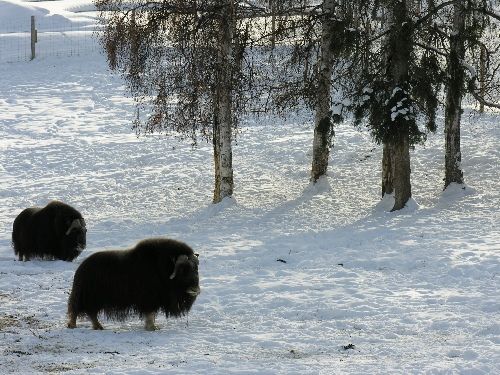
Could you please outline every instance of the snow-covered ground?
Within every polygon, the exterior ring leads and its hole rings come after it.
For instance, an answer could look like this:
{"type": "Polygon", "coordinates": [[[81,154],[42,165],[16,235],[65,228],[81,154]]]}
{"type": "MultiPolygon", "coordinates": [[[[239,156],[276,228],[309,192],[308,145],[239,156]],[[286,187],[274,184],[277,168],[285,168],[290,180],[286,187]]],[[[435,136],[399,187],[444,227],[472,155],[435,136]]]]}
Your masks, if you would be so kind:
{"type": "MultiPolygon", "coordinates": [[[[383,374],[387,373],[500,374],[500,115],[463,115],[463,164],[467,187],[454,186],[442,193],[443,135],[441,130],[412,152],[413,202],[401,212],[387,213],[387,203],[379,200],[381,152],[367,132],[354,129],[347,122],[337,128],[329,175],[315,187],[307,185],[313,132],[307,117],[293,116],[284,121],[266,117],[244,119],[234,148],[235,198],[212,206],[212,146],[202,140],[194,150],[188,142],[161,136],[137,138],[130,128],[134,103],[126,98],[122,80],[107,70],[104,57],[97,52],[80,57],[42,57],[30,62],[0,63],[0,373],[58,373],[287,374],[383,374]],[[66,305],[74,271],[85,257],[102,249],[127,247],[149,236],[167,236],[183,240],[200,253],[201,293],[187,319],[158,319],[159,330],[147,333],[138,317],[121,322],[102,320],[105,331],[91,331],[89,321],[79,321],[77,330],[66,329],[66,305]],[[50,199],[60,199],[81,210],[88,224],[88,248],[75,262],[17,261],[10,245],[12,221],[26,206],[45,205],[50,199]]],[[[43,9],[70,9],[78,6],[78,0],[30,4],[43,9]]],[[[6,1],[0,0],[0,15],[5,17],[6,1]]],[[[24,12],[25,3],[16,3],[16,12],[24,12]]]]}

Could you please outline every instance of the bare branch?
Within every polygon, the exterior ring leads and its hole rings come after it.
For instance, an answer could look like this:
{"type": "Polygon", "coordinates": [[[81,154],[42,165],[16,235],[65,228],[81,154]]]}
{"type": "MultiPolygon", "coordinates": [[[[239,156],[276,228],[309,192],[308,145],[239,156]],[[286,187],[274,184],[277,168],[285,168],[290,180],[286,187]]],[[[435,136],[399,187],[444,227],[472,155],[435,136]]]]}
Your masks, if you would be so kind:
{"type": "Polygon", "coordinates": [[[426,22],[436,14],[442,9],[459,1],[464,1],[462,0],[451,0],[442,3],[437,6],[436,6],[424,16],[415,21],[414,26],[416,28],[417,28],[422,24],[426,22]]]}
{"type": "Polygon", "coordinates": [[[386,29],[377,35],[372,38],[368,39],[368,41],[364,44],[368,45],[379,39],[388,34],[391,30],[392,29],[386,29]]]}
{"type": "Polygon", "coordinates": [[[423,44],[415,41],[414,44],[426,50],[431,51],[443,57],[447,58],[448,56],[446,53],[442,52],[438,49],[429,45],[423,44]]]}
{"type": "Polygon", "coordinates": [[[486,9],[487,8],[470,8],[470,10],[481,13],[497,20],[500,21],[500,14],[494,12],[486,9]]]}
{"type": "Polygon", "coordinates": [[[491,102],[487,100],[482,96],[478,93],[478,90],[476,86],[477,76],[476,72],[469,67],[465,64],[462,65],[469,71],[469,72],[471,76],[468,83],[469,93],[481,104],[488,107],[493,108],[500,109],[500,103],[497,103],[491,102]]]}
{"type": "Polygon", "coordinates": [[[475,91],[471,91],[471,93],[473,96],[479,103],[484,105],[485,106],[492,108],[500,109],[500,104],[488,101],[482,97],[475,91]]]}

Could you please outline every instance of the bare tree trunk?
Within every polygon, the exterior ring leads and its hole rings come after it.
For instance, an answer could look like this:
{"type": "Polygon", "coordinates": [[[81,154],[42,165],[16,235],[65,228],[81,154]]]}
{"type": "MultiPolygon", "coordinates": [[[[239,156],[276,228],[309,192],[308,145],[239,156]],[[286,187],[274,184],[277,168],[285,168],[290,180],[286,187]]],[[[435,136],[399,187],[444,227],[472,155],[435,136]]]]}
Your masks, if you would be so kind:
{"type": "Polygon", "coordinates": [[[409,134],[402,132],[392,147],[393,149],[393,168],[395,177],[393,181],[395,193],[395,201],[394,206],[391,211],[395,211],[404,208],[406,204],[411,197],[411,185],[410,176],[411,170],[410,165],[409,142],[409,134]]]}
{"type": "Polygon", "coordinates": [[[234,187],[232,161],[232,129],[233,121],[231,95],[232,48],[234,21],[234,4],[233,0],[226,0],[227,10],[221,13],[221,30],[219,42],[218,61],[218,84],[215,90],[215,110],[213,136],[215,179],[214,197],[213,202],[218,204],[224,197],[232,196],[234,187]]]}
{"type": "Polygon", "coordinates": [[[276,35],[276,0],[270,0],[269,3],[271,10],[271,42],[270,40],[272,50],[274,50],[275,46],[276,35]]]}
{"type": "Polygon", "coordinates": [[[391,149],[391,143],[383,143],[382,170],[382,198],[387,194],[392,194],[394,190],[393,182],[394,178],[394,174],[393,165],[392,159],[395,153],[391,149]]]}
{"type": "Polygon", "coordinates": [[[401,132],[396,140],[390,142],[384,143],[383,149],[382,166],[382,198],[386,194],[390,194],[394,193],[395,202],[391,211],[395,211],[404,208],[406,204],[411,197],[411,182],[410,178],[411,170],[409,147],[409,134],[406,132],[401,132]]]}
{"type": "MultiPolygon", "coordinates": [[[[382,193],[381,191],[382,198],[387,194],[393,194],[394,190],[394,176],[393,161],[394,153],[392,149],[392,144],[388,142],[383,142],[382,169],[382,193]]],[[[381,19],[383,27],[388,27],[392,22],[393,17],[387,10],[383,8],[382,19],[381,19]]],[[[388,34],[383,43],[387,46],[391,44],[390,34],[388,34]]],[[[387,48],[386,53],[385,60],[388,61],[390,60],[390,52],[387,48]]],[[[370,51],[366,54],[369,56],[370,51]]],[[[369,29],[369,23],[367,23],[368,27],[369,29]]]]}
{"type": "Polygon", "coordinates": [[[334,36],[332,31],[331,24],[334,14],[334,0],[325,0],[323,3],[323,17],[321,48],[321,54],[319,62],[319,68],[318,91],[315,116],[315,123],[313,143],[313,156],[311,174],[311,181],[316,182],[321,176],[325,175],[327,171],[329,155],[333,133],[333,124],[331,118],[331,78],[333,67],[333,55],[331,50],[331,46],[334,36]]]}
{"type": "Polygon", "coordinates": [[[460,1],[454,4],[453,27],[450,39],[450,53],[448,61],[448,70],[449,82],[446,95],[445,122],[445,188],[451,183],[463,184],[463,173],[461,167],[460,128],[462,109],[461,105],[463,94],[463,87],[465,76],[464,70],[462,66],[462,61],[465,55],[464,30],[465,32],[465,1],[460,1]]]}
{"type": "MultiPolygon", "coordinates": [[[[486,52],[485,47],[481,46],[480,57],[480,78],[479,76],[480,84],[480,95],[483,99],[485,96],[485,91],[486,69],[486,52]]],[[[483,113],[484,111],[484,104],[482,101],[480,104],[480,112],[483,113]]]]}

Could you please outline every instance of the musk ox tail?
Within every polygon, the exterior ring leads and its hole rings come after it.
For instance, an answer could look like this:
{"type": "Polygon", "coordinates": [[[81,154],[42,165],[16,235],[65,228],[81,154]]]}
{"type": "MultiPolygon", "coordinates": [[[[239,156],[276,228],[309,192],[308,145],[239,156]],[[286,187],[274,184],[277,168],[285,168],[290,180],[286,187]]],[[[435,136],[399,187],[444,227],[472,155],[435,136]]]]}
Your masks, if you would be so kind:
{"type": "Polygon", "coordinates": [[[78,291],[73,288],[70,294],[68,302],[68,307],[67,311],[68,317],[77,317],[79,312],[79,300],[78,291]]]}
{"type": "Polygon", "coordinates": [[[19,260],[23,260],[23,256],[27,261],[31,254],[30,250],[31,244],[30,239],[26,232],[26,228],[29,226],[31,218],[33,214],[36,210],[35,208],[29,208],[22,211],[15,219],[13,224],[12,237],[12,246],[14,250],[15,255],[19,256],[19,260]]]}
{"type": "Polygon", "coordinates": [[[16,239],[16,235],[14,231],[12,234],[11,245],[13,249],[16,256],[19,255],[19,246],[17,245],[18,243],[16,239]]]}

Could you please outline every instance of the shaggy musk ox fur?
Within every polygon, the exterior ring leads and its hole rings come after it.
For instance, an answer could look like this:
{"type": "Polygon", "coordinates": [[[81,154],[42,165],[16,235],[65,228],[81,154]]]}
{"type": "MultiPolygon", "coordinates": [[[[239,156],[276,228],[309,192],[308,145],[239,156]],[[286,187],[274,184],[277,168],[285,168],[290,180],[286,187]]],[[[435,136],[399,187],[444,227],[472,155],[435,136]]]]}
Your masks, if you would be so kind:
{"type": "Polygon", "coordinates": [[[155,330],[154,320],[159,309],[167,316],[179,317],[188,313],[199,292],[198,257],[189,246],[181,242],[164,238],[154,238],[141,241],[133,248],[125,250],[111,250],[94,253],[82,262],[76,271],[68,304],[68,328],[76,328],[76,318],[86,315],[90,318],[94,329],[104,329],[96,318],[101,311],[109,318],[123,320],[134,312],[145,318],[147,330],[155,330]]]}
{"type": "Polygon", "coordinates": [[[16,218],[13,223],[12,242],[15,254],[19,256],[19,260],[30,260],[31,258],[58,259],[67,261],[71,261],[79,255],[86,246],[86,227],[85,222],[81,214],[74,208],[64,203],[57,201],[52,201],[44,207],[33,207],[24,209],[16,218]]]}

